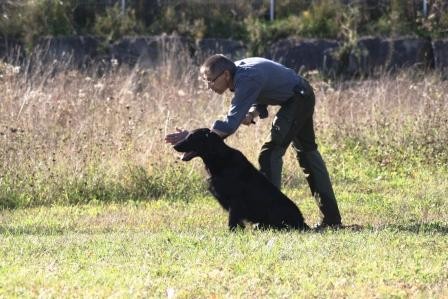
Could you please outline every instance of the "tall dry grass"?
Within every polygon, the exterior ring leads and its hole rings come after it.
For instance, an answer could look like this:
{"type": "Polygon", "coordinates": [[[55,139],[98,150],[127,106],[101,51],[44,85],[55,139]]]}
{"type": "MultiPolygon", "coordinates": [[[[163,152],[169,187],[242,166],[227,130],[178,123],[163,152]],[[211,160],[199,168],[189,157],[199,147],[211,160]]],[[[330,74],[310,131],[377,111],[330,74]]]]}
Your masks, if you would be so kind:
{"type": "Polygon", "coordinates": [[[441,79],[441,73],[424,73],[418,70],[408,69],[396,74],[386,74],[379,78],[359,81],[341,82],[332,87],[328,87],[324,82],[318,82],[317,86],[320,102],[317,120],[318,126],[323,132],[326,137],[326,142],[340,144],[354,144],[364,149],[377,158],[380,163],[387,164],[394,162],[400,163],[413,158],[429,164],[446,165],[448,158],[446,147],[448,143],[448,95],[446,91],[448,87],[448,82],[441,79]]]}
{"type": "MultiPolygon", "coordinates": [[[[216,118],[226,113],[231,95],[218,96],[205,89],[198,77],[198,68],[186,54],[173,53],[165,55],[159,65],[151,69],[143,69],[114,65],[106,72],[101,74],[93,68],[87,71],[74,70],[60,62],[19,68],[3,63],[0,68],[0,207],[61,203],[75,203],[96,200],[121,200],[160,197],[189,198],[205,191],[201,184],[202,168],[200,161],[180,163],[171,147],[164,143],[164,136],[178,127],[189,129],[210,126],[216,118]]],[[[318,79],[311,79],[316,91],[317,103],[315,122],[320,144],[328,152],[349,151],[354,147],[361,148],[377,162],[385,164],[410,158],[429,163],[447,163],[448,157],[445,146],[448,142],[448,100],[446,92],[448,83],[435,74],[418,74],[409,71],[394,75],[386,75],[376,79],[348,82],[329,82],[318,79]]],[[[254,162],[269,128],[270,121],[260,121],[257,125],[242,128],[228,140],[229,144],[241,150],[254,162]]],[[[291,153],[286,156],[285,175],[287,184],[294,184],[299,171],[291,153]]]]}

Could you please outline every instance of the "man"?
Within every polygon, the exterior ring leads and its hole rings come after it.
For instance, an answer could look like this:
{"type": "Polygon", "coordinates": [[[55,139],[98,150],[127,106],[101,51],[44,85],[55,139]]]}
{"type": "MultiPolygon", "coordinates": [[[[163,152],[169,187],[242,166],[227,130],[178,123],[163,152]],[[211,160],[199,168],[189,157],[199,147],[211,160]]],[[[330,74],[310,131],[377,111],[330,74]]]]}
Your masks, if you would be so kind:
{"type": "MultiPolygon", "coordinates": [[[[296,74],[293,70],[271,60],[255,57],[234,62],[220,53],[207,58],[200,69],[201,76],[208,82],[208,87],[218,94],[222,94],[228,89],[234,94],[228,114],[223,120],[217,120],[210,129],[223,138],[234,133],[241,123],[249,126],[257,117],[264,118],[268,116],[267,105],[281,105],[273,121],[269,137],[262,147],[259,157],[260,171],[265,174],[270,181],[280,189],[281,183],[282,159],[288,146],[292,143],[297,156],[298,161],[304,172],[311,191],[317,202],[323,217],[317,228],[337,228],[341,226],[341,217],[326,166],[317,148],[313,125],[313,117],[315,102],[315,98],[313,90],[306,80],[296,74]]],[[[170,134],[165,137],[166,142],[174,144],[186,137],[188,131],[177,129],[176,133],[170,134]]]]}

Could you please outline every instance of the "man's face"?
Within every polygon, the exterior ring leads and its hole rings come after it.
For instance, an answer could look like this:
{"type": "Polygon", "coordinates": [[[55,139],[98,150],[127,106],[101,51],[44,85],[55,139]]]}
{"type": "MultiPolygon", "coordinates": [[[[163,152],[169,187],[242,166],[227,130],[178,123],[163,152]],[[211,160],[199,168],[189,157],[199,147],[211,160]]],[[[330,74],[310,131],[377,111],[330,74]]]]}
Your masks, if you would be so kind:
{"type": "Polygon", "coordinates": [[[207,84],[210,89],[219,94],[223,94],[229,87],[229,84],[230,76],[228,71],[223,71],[223,72],[215,74],[211,74],[210,72],[206,72],[202,75],[207,84]]]}

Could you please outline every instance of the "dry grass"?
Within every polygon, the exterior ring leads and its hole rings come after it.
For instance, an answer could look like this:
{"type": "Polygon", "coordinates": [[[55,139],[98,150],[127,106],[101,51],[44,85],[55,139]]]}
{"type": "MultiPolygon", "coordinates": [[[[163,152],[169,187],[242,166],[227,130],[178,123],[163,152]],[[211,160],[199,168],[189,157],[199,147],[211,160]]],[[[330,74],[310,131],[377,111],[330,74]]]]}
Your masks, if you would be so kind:
{"type": "Polygon", "coordinates": [[[318,114],[318,126],[338,140],[349,138],[360,140],[373,144],[377,143],[380,147],[389,147],[406,149],[410,146],[419,146],[429,151],[429,158],[434,158],[434,154],[443,154],[448,135],[447,123],[448,95],[444,91],[448,86],[448,82],[441,80],[440,74],[434,73],[426,74],[409,69],[395,75],[386,75],[380,78],[353,82],[346,82],[338,84],[336,88],[326,88],[325,84],[317,84],[320,88],[321,110],[318,114]]]}
{"type": "MultiPolygon", "coordinates": [[[[178,163],[172,149],[163,142],[164,135],[178,127],[189,129],[210,126],[216,118],[226,113],[231,95],[227,94],[222,98],[204,89],[198,77],[197,68],[186,54],[167,54],[157,68],[144,69],[113,66],[106,72],[91,70],[82,72],[74,70],[58,62],[19,69],[5,63],[0,66],[0,88],[2,92],[0,110],[0,161],[2,206],[28,205],[59,202],[71,202],[139,197],[151,197],[172,193],[173,186],[194,182],[197,186],[194,192],[202,190],[196,179],[202,168],[198,161],[187,165],[178,163]],[[185,182],[185,171],[190,179],[185,182]]],[[[315,120],[320,144],[325,154],[338,155],[338,151],[357,149],[383,166],[408,159],[438,165],[446,165],[448,155],[444,148],[448,141],[448,97],[446,93],[448,83],[435,74],[415,74],[408,71],[397,75],[387,75],[377,79],[349,82],[329,82],[318,79],[311,79],[315,88],[318,102],[315,120]]],[[[242,150],[254,163],[271,121],[261,121],[255,126],[242,128],[232,137],[228,139],[230,144],[242,150]]],[[[291,153],[287,154],[285,169],[286,185],[297,183],[297,166],[291,153]]],[[[186,198],[193,193],[183,194],[181,189],[176,194],[186,198]]],[[[339,167],[330,161],[330,169],[339,167]]]]}

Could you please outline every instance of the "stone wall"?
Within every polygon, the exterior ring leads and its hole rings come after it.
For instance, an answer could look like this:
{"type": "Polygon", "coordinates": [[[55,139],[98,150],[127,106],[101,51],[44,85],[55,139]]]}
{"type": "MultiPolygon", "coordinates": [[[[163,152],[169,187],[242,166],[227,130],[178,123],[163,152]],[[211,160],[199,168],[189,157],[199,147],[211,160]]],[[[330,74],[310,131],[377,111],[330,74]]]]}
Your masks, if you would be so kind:
{"type": "Polygon", "coordinates": [[[445,40],[437,40],[432,42],[433,53],[434,57],[434,64],[436,68],[443,71],[444,72],[448,73],[448,39],[443,39],[445,40]]]}
{"type": "Polygon", "coordinates": [[[388,71],[388,72],[407,67],[418,67],[424,69],[431,69],[435,66],[434,61],[433,48],[430,40],[410,37],[404,37],[383,39],[376,37],[364,37],[359,39],[355,45],[350,47],[333,49],[325,52],[323,69],[327,72],[336,74],[355,75],[368,75],[378,71],[388,71]]]}
{"type": "MultiPolygon", "coordinates": [[[[374,37],[362,37],[353,45],[347,45],[335,40],[319,39],[305,39],[290,37],[273,43],[266,51],[263,56],[282,63],[298,71],[309,70],[320,70],[328,73],[353,75],[362,74],[370,74],[378,70],[392,71],[404,67],[419,67],[425,69],[436,69],[444,71],[448,69],[448,39],[431,41],[427,39],[412,37],[384,38],[374,37]]],[[[107,44],[97,38],[88,36],[40,38],[32,54],[43,62],[61,61],[78,68],[87,66],[99,61],[113,61],[118,64],[137,65],[144,67],[151,67],[156,65],[161,61],[180,55],[190,58],[193,63],[199,64],[209,55],[215,53],[223,53],[234,59],[238,59],[248,55],[248,48],[243,42],[226,39],[215,39],[209,38],[195,42],[187,38],[176,36],[160,35],[162,36],[147,36],[125,37],[112,44],[107,44]]],[[[12,61],[11,57],[23,55],[19,41],[4,39],[0,41],[0,57],[12,61]]]]}

